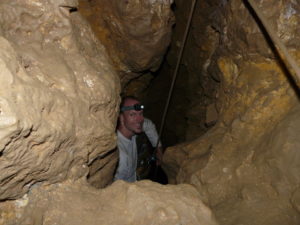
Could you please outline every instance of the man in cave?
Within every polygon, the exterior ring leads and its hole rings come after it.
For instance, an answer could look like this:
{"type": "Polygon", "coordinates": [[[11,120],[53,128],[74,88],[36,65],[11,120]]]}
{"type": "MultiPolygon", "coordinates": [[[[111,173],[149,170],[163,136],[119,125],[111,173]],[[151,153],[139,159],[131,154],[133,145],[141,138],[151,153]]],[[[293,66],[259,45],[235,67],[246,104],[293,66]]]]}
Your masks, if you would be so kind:
{"type": "Polygon", "coordinates": [[[144,117],[143,113],[144,107],[137,98],[131,96],[123,97],[120,107],[120,112],[117,129],[117,145],[119,153],[119,163],[114,177],[114,181],[120,179],[129,182],[134,182],[141,179],[150,178],[149,169],[151,164],[156,158],[156,166],[161,165],[162,155],[162,146],[160,142],[158,144],[158,135],[155,126],[152,121],[144,117]],[[137,144],[137,136],[142,134],[143,132],[154,148],[155,158],[150,152],[147,144],[144,138],[142,138],[142,144],[137,144]],[[143,169],[147,172],[143,174],[143,169]],[[156,148],[157,143],[158,147],[156,148]]]}

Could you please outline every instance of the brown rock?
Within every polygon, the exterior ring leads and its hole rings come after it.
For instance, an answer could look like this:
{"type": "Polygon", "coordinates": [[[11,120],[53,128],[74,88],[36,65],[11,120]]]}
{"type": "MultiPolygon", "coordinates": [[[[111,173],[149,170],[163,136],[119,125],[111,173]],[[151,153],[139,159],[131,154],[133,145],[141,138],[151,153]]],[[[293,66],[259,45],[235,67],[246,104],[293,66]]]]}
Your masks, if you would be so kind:
{"type": "Polygon", "coordinates": [[[72,225],[83,224],[96,225],[100,224],[113,225],[120,224],[124,225],[141,224],[174,225],[172,224],[193,225],[215,225],[217,224],[211,212],[200,200],[198,192],[191,185],[162,185],[148,181],[144,181],[135,183],[128,183],[121,181],[117,181],[111,186],[101,190],[97,190],[89,186],[85,183],[67,183],[45,187],[41,187],[33,188],[30,194],[22,199],[15,203],[16,212],[19,214],[19,218],[12,219],[11,221],[15,220],[16,224],[25,225],[33,224],[38,225],[64,225],[68,224],[72,225]]]}
{"type": "MultiPolygon", "coordinates": [[[[273,51],[252,15],[242,2],[233,0],[210,5],[211,0],[201,5],[208,7],[205,12],[210,12],[214,22],[206,24],[216,27],[220,34],[220,40],[211,53],[212,57],[208,67],[216,65],[214,72],[219,70],[220,86],[215,104],[219,112],[218,121],[212,129],[200,138],[168,149],[164,156],[165,167],[172,183],[189,183],[195,185],[202,198],[212,209],[221,224],[249,224],[253,225],[268,224],[299,224],[300,218],[299,214],[298,189],[300,183],[299,176],[299,137],[299,105],[298,90],[289,79],[289,75],[279,62],[278,56],[273,51]],[[219,20],[222,15],[223,20],[219,20]]],[[[259,1],[260,10],[267,16],[275,31],[279,35],[293,57],[299,62],[299,56],[295,53],[299,48],[299,36],[295,36],[295,28],[292,24],[299,23],[299,8],[294,1],[264,1],[259,1]]],[[[211,48],[204,45],[203,49],[209,50],[211,48]]],[[[204,33],[198,40],[206,37],[204,33]]]]}
{"type": "Polygon", "coordinates": [[[149,70],[153,71],[157,70],[160,65],[167,48],[170,42],[171,34],[171,29],[174,23],[173,14],[171,10],[171,5],[174,0],[141,0],[137,1],[131,0],[122,1],[116,0],[95,0],[93,1],[80,1],[79,10],[88,20],[91,24],[97,36],[106,47],[120,75],[122,85],[126,85],[129,80],[138,76],[145,71],[149,70]]]}
{"type": "MultiPolygon", "coordinates": [[[[76,6],[75,1],[53,1],[49,2],[26,0],[22,1],[0,1],[0,46],[1,50],[0,57],[1,96],[0,101],[0,125],[1,129],[0,138],[1,153],[0,160],[0,199],[16,198],[21,196],[28,191],[31,186],[40,182],[54,183],[69,179],[77,179],[88,173],[88,166],[100,155],[104,156],[115,147],[115,128],[118,109],[120,87],[119,80],[110,64],[104,49],[96,39],[88,25],[78,13],[70,13],[68,9],[60,5],[67,5],[76,6]]],[[[102,182],[107,184],[111,179],[112,168],[105,170],[98,171],[106,178],[102,182]]],[[[115,160],[118,154],[114,154],[115,160]]]]}

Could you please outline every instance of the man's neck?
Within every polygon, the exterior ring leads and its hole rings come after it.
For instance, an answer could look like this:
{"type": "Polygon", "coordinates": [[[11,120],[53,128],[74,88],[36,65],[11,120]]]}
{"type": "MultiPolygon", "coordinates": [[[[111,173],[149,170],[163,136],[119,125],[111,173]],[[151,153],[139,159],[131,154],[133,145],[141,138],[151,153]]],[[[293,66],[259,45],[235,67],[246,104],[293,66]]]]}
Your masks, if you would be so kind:
{"type": "Polygon", "coordinates": [[[118,130],[124,137],[130,140],[131,140],[134,135],[134,133],[130,131],[125,128],[121,127],[119,127],[118,130]]]}

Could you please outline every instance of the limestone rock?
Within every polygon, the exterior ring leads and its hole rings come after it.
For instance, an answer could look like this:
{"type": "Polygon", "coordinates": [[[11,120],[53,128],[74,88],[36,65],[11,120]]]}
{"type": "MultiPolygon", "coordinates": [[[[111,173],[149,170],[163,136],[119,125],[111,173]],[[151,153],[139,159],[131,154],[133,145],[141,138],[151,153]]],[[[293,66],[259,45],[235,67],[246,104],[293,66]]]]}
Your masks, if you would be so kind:
{"type": "Polygon", "coordinates": [[[120,224],[125,225],[139,224],[172,225],[178,224],[187,225],[215,225],[217,224],[210,210],[200,201],[198,192],[190,185],[168,185],[164,186],[150,181],[145,181],[134,183],[128,183],[121,181],[117,181],[107,188],[99,190],[90,187],[84,183],[71,183],[69,182],[57,185],[34,187],[29,194],[21,199],[14,202],[14,206],[10,205],[11,213],[11,218],[9,224],[32,225],[51,225],[55,224],[60,225],[80,225],[84,224],[95,225],[101,224],[110,225],[120,224]]]}
{"type": "MultiPolygon", "coordinates": [[[[207,133],[198,139],[167,149],[164,158],[165,168],[173,183],[189,183],[195,185],[200,193],[202,198],[212,209],[222,224],[247,224],[251,225],[266,224],[299,224],[300,217],[297,211],[299,204],[297,190],[299,186],[299,147],[299,108],[298,89],[291,83],[287,72],[278,61],[278,57],[274,53],[267,42],[262,32],[242,1],[225,1],[217,7],[222,8],[223,24],[219,24],[218,29],[221,35],[219,45],[215,51],[211,63],[217,66],[221,83],[216,104],[219,113],[217,124],[207,133]]],[[[283,42],[288,48],[292,56],[299,62],[299,55],[295,53],[299,50],[299,36],[295,36],[295,28],[292,24],[298,24],[300,20],[299,9],[295,1],[265,1],[258,1],[262,11],[268,18],[277,34],[284,34],[283,42]]]]}
{"type": "Polygon", "coordinates": [[[218,114],[215,104],[212,104],[207,107],[206,116],[206,124],[207,126],[211,126],[215,124],[216,123],[218,118],[218,114]]]}
{"type": "Polygon", "coordinates": [[[129,80],[138,76],[145,71],[149,70],[153,71],[157,70],[162,60],[171,39],[171,29],[174,23],[173,14],[171,10],[171,5],[174,0],[126,0],[122,1],[118,0],[98,0],[90,1],[80,0],[79,12],[83,14],[91,24],[97,36],[105,45],[117,69],[118,69],[122,84],[125,85],[129,80]]]}
{"type": "MultiPolygon", "coordinates": [[[[173,145],[187,141],[193,140],[205,133],[214,123],[207,123],[206,119],[208,106],[215,104],[220,84],[220,74],[215,59],[219,51],[220,40],[223,34],[220,31],[225,20],[221,2],[228,2],[217,0],[206,1],[197,1],[195,10],[179,68],[166,120],[164,132],[162,134],[163,143],[167,146],[173,145]]],[[[165,106],[178,57],[182,43],[183,36],[185,31],[193,1],[179,0],[174,0],[174,12],[176,19],[176,25],[173,30],[172,37],[172,41],[161,69],[157,73],[157,75],[143,96],[145,104],[151,110],[147,110],[147,116],[153,120],[159,126],[162,115],[161,111],[165,106]]]]}
{"type": "MultiPolygon", "coordinates": [[[[0,200],[20,197],[29,190],[31,186],[39,182],[54,183],[69,179],[77,179],[89,173],[88,166],[100,156],[104,159],[108,152],[115,147],[115,128],[118,109],[120,87],[119,80],[110,64],[104,48],[94,36],[89,26],[77,12],[70,13],[68,8],[61,6],[69,6],[76,7],[76,1],[62,0],[58,1],[28,0],[0,1],[0,87],[1,91],[0,100],[0,200]]],[[[99,173],[105,174],[102,182],[108,184],[111,179],[115,160],[111,160],[99,173]]],[[[113,153],[113,158],[117,159],[117,154],[113,153]]]]}

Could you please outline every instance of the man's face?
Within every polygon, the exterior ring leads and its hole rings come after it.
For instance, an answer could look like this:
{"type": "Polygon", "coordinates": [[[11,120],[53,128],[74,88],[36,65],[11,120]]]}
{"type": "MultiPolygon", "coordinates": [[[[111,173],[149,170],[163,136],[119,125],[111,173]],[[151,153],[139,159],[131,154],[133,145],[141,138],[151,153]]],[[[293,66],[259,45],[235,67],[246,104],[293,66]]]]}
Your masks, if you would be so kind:
{"type": "MultiPolygon", "coordinates": [[[[124,127],[127,131],[132,133],[132,135],[137,134],[142,132],[143,123],[144,121],[143,110],[138,111],[134,110],[127,110],[129,111],[125,111],[120,115],[121,123],[123,122],[123,125],[124,127]]],[[[128,99],[124,104],[124,106],[132,106],[136,104],[140,104],[140,102],[136,100],[132,99],[128,99]]]]}

